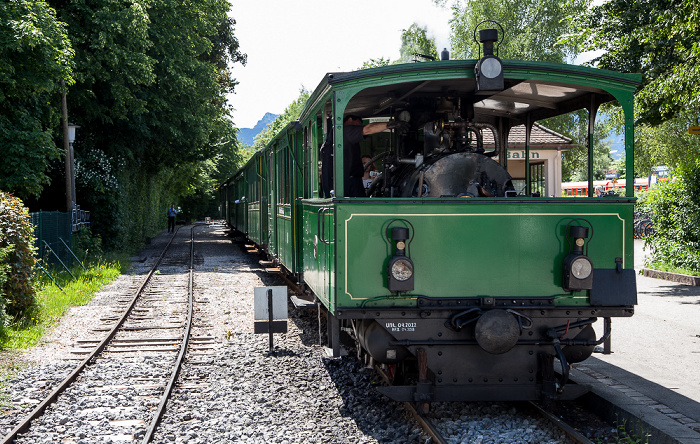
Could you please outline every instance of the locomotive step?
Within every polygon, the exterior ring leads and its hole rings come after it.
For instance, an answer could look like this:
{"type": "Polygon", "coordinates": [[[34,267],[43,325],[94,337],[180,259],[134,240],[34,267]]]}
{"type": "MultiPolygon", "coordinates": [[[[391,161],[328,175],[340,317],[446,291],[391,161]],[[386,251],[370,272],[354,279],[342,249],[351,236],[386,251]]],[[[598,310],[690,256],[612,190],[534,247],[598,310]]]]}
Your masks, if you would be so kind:
{"type": "Polygon", "coordinates": [[[315,302],[300,298],[293,294],[290,298],[292,302],[296,308],[304,309],[315,308],[316,306],[315,302]]]}

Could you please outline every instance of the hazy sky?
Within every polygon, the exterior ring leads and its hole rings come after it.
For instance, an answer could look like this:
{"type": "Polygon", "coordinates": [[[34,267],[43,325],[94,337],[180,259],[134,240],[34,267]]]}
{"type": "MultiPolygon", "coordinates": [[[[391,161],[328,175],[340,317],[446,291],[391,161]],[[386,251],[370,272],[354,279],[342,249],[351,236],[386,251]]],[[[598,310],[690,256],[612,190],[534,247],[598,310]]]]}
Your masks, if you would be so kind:
{"type": "Polygon", "coordinates": [[[267,112],[279,114],[297,97],[302,86],[312,92],[326,73],[334,71],[349,71],[359,68],[366,60],[382,58],[398,59],[401,43],[401,29],[407,29],[414,22],[428,29],[428,33],[435,39],[439,51],[449,46],[449,29],[450,9],[436,6],[432,0],[354,0],[350,3],[331,0],[231,0],[230,16],[236,20],[235,32],[240,44],[240,50],[248,55],[246,67],[236,64],[233,68],[233,75],[240,82],[229,99],[234,109],[234,123],[240,128],[251,128],[267,112]]]}

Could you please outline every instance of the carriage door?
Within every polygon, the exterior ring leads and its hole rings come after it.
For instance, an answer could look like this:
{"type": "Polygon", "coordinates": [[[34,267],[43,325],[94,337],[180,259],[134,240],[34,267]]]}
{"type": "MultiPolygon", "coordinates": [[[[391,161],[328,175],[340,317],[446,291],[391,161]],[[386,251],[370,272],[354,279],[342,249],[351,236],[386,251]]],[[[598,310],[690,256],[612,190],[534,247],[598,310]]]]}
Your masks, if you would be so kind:
{"type": "Polygon", "coordinates": [[[318,256],[321,285],[323,289],[323,297],[331,311],[334,311],[335,298],[333,292],[335,283],[333,279],[335,264],[334,258],[335,244],[334,240],[335,232],[335,207],[334,205],[322,206],[318,211],[318,256]]]}

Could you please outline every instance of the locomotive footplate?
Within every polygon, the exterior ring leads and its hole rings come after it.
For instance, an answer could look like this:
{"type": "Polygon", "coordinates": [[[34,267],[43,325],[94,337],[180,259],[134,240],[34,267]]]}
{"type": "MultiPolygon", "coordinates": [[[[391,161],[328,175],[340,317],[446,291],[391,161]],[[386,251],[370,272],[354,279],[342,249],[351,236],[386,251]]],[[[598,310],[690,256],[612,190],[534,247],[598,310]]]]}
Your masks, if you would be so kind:
{"type": "Polygon", "coordinates": [[[403,311],[400,317],[385,317],[357,320],[358,343],[376,362],[390,366],[403,362],[424,368],[416,385],[396,385],[378,388],[381,393],[396,401],[478,401],[554,399],[569,400],[577,398],[587,392],[588,388],[567,383],[570,363],[580,362],[589,357],[596,345],[602,343],[610,334],[610,321],[599,322],[599,336],[593,328],[597,318],[589,316],[578,316],[578,309],[549,307],[543,315],[540,309],[514,309],[468,310],[403,311]],[[559,375],[555,374],[555,369],[561,370],[559,375]]]}

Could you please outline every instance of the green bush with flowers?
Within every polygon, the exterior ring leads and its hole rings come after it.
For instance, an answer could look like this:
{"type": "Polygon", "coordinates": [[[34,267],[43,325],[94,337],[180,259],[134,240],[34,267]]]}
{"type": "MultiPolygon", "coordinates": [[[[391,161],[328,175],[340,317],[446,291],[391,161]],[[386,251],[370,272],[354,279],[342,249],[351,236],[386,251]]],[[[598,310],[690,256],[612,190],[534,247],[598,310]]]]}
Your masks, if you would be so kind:
{"type": "Polygon", "coordinates": [[[26,312],[35,302],[35,290],[33,286],[34,267],[36,262],[34,254],[34,229],[28,214],[28,209],[24,207],[21,200],[7,193],[0,191],[0,302],[3,312],[13,317],[17,317],[26,312]]]}

